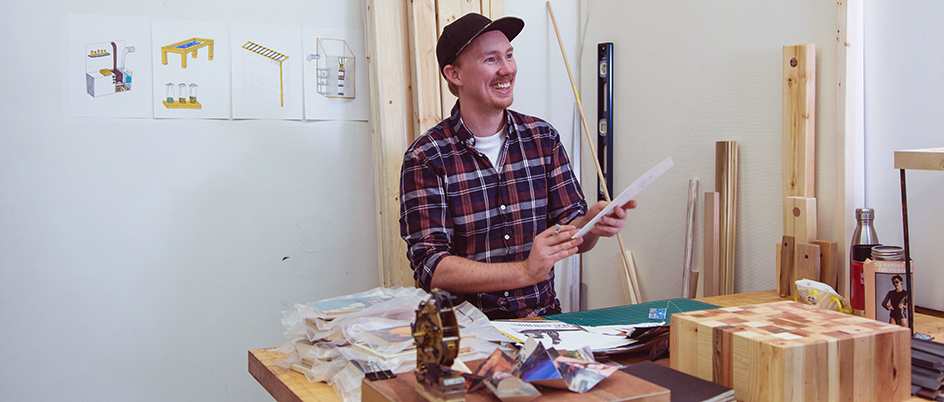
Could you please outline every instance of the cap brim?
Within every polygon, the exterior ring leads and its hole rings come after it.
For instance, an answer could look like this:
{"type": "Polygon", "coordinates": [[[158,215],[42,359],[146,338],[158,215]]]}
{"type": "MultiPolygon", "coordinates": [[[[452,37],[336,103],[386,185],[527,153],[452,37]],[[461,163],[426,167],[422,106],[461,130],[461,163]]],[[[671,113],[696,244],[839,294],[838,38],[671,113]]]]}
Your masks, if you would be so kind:
{"type": "Polygon", "coordinates": [[[445,65],[451,64],[466,47],[477,38],[486,32],[495,31],[501,31],[507,38],[510,43],[523,29],[524,25],[524,21],[518,17],[506,16],[493,21],[484,27],[467,41],[463,46],[459,48],[452,60],[451,60],[445,65]]]}

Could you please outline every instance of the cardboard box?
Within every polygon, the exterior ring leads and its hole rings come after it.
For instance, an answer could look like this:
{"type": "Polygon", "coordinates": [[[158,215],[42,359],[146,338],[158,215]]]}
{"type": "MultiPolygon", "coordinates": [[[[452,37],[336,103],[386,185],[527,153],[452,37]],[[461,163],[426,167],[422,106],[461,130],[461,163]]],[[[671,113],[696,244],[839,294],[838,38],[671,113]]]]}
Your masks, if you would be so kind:
{"type": "MultiPolygon", "coordinates": [[[[875,261],[868,259],[863,265],[863,273],[865,280],[865,317],[903,326],[908,328],[908,304],[912,299],[912,294],[907,288],[905,277],[906,270],[904,261],[875,261]],[[899,292],[895,286],[896,282],[900,283],[901,288],[899,292]]],[[[912,273],[914,266],[912,261],[912,273]]]]}

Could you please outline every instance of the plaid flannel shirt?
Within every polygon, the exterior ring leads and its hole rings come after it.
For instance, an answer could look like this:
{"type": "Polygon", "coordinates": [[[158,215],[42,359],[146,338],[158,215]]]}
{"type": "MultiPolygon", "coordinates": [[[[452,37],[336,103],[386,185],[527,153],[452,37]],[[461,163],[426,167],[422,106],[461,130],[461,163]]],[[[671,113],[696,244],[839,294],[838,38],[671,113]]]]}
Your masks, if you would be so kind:
{"type": "MultiPolygon", "coordinates": [[[[401,175],[400,232],[408,247],[407,255],[419,286],[429,291],[436,266],[446,256],[453,255],[476,261],[490,263],[522,261],[528,257],[534,237],[551,225],[567,223],[587,212],[587,205],[557,132],[551,125],[541,119],[506,110],[506,139],[499,156],[499,169],[474,148],[474,136],[461,121],[458,101],[449,117],[417,139],[405,154],[401,175]]],[[[457,294],[461,300],[467,300],[490,316],[535,316],[561,307],[554,288],[554,270],[538,284],[506,291],[474,294],[457,294]]]]}

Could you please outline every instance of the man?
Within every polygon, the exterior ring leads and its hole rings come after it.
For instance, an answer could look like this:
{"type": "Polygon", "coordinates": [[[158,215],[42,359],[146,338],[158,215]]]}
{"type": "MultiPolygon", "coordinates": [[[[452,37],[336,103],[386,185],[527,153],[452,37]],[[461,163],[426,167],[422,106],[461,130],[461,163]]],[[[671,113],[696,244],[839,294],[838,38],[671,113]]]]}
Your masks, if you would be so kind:
{"type": "MultiPolygon", "coordinates": [[[[510,16],[493,21],[473,12],[446,26],[436,48],[440,70],[458,100],[449,117],[417,139],[405,154],[401,175],[401,235],[408,244],[408,255],[418,284],[425,289],[442,288],[477,306],[492,319],[537,316],[561,312],[554,288],[554,262],[592,248],[600,236],[614,236],[625,224],[625,209],[617,207],[582,238],[570,238],[608,204],[600,201],[588,209],[556,130],[542,120],[506,109],[512,104],[517,69],[510,41],[523,29],[524,21],[510,16]]],[[[622,207],[634,208],[633,201],[622,207]]]]}

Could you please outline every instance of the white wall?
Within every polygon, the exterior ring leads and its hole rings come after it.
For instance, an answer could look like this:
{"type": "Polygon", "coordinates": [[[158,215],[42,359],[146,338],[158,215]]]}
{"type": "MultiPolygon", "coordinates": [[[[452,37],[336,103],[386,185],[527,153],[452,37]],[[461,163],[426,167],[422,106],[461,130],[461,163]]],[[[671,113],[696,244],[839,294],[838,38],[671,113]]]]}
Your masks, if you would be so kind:
{"type": "MultiPolygon", "coordinates": [[[[0,19],[0,29],[8,54],[0,69],[0,91],[6,98],[0,111],[0,323],[0,401],[76,400],[81,401],[136,400],[163,401],[206,400],[271,400],[270,396],[247,372],[247,350],[283,343],[280,303],[287,298],[302,302],[365,290],[378,285],[371,137],[367,122],[327,122],[70,118],[66,88],[67,17],[70,13],[115,16],[363,29],[360,2],[302,1],[250,2],[139,1],[135,2],[45,1],[8,3],[0,19]]],[[[136,57],[150,57],[138,43],[136,57]]]]}
{"type": "MultiPolygon", "coordinates": [[[[875,226],[881,243],[903,246],[903,232],[899,170],[894,169],[893,151],[900,150],[944,147],[944,51],[944,32],[939,25],[944,17],[944,3],[930,0],[901,2],[865,1],[865,205],[876,210],[875,226]]],[[[944,284],[944,253],[942,229],[944,225],[944,172],[908,170],[906,174],[911,257],[915,262],[914,288],[916,305],[944,311],[944,293],[940,290],[944,284]]]]}
{"type": "MultiPolygon", "coordinates": [[[[0,324],[0,401],[65,400],[272,400],[247,371],[247,351],[283,343],[280,303],[287,298],[302,302],[362,291],[379,285],[371,137],[367,122],[311,122],[263,120],[180,120],[69,118],[67,75],[68,14],[75,13],[109,16],[363,29],[361,1],[191,2],[178,0],[116,4],[87,1],[47,1],[10,3],[0,18],[0,30],[10,56],[0,69],[0,93],[8,97],[0,111],[0,324]]],[[[525,18],[527,28],[515,42],[520,71],[515,109],[545,118],[559,128],[567,144],[572,136],[572,95],[542,1],[508,1],[505,13],[525,18]]],[[[565,40],[574,46],[577,2],[555,1],[565,40]]],[[[151,54],[139,44],[135,54],[142,57],[151,54]]],[[[366,76],[357,83],[368,94],[366,76]]],[[[572,66],[577,50],[570,48],[572,66]]]]}
{"type": "MultiPolygon", "coordinates": [[[[696,0],[649,1],[595,1],[581,3],[590,20],[581,64],[582,96],[589,121],[596,121],[596,43],[614,42],[615,192],[621,191],[642,173],[667,156],[672,156],[676,165],[637,197],[639,207],[631,213],[623,236],[627,247],[634,254],[643,300],[655,300],[680,296],[688,185],[688,179],[699,179],[699,211],[696,217],[693,268],[699,271],[702,265],[703,192],[714,190],[715,141],[736,140],[740,144],[735,292],[775,289],[775,246],[782,237],[781,143],[782,133],[782,46],[815,42],[817,50],[816,144],[817,148],[816,191],[819,207],[818,232],[821,239],[836,240],[836,53],[837,3],[817,1],[764,2],[739,0],[705,2],[696,0]]],[[[625,304],[616,241],[603,241],[585,258],[585,279],[591,290],[589,308],[625,304]]],[[[585,148],[583,177],[595,183],[593,163],[585,148]]]]}

